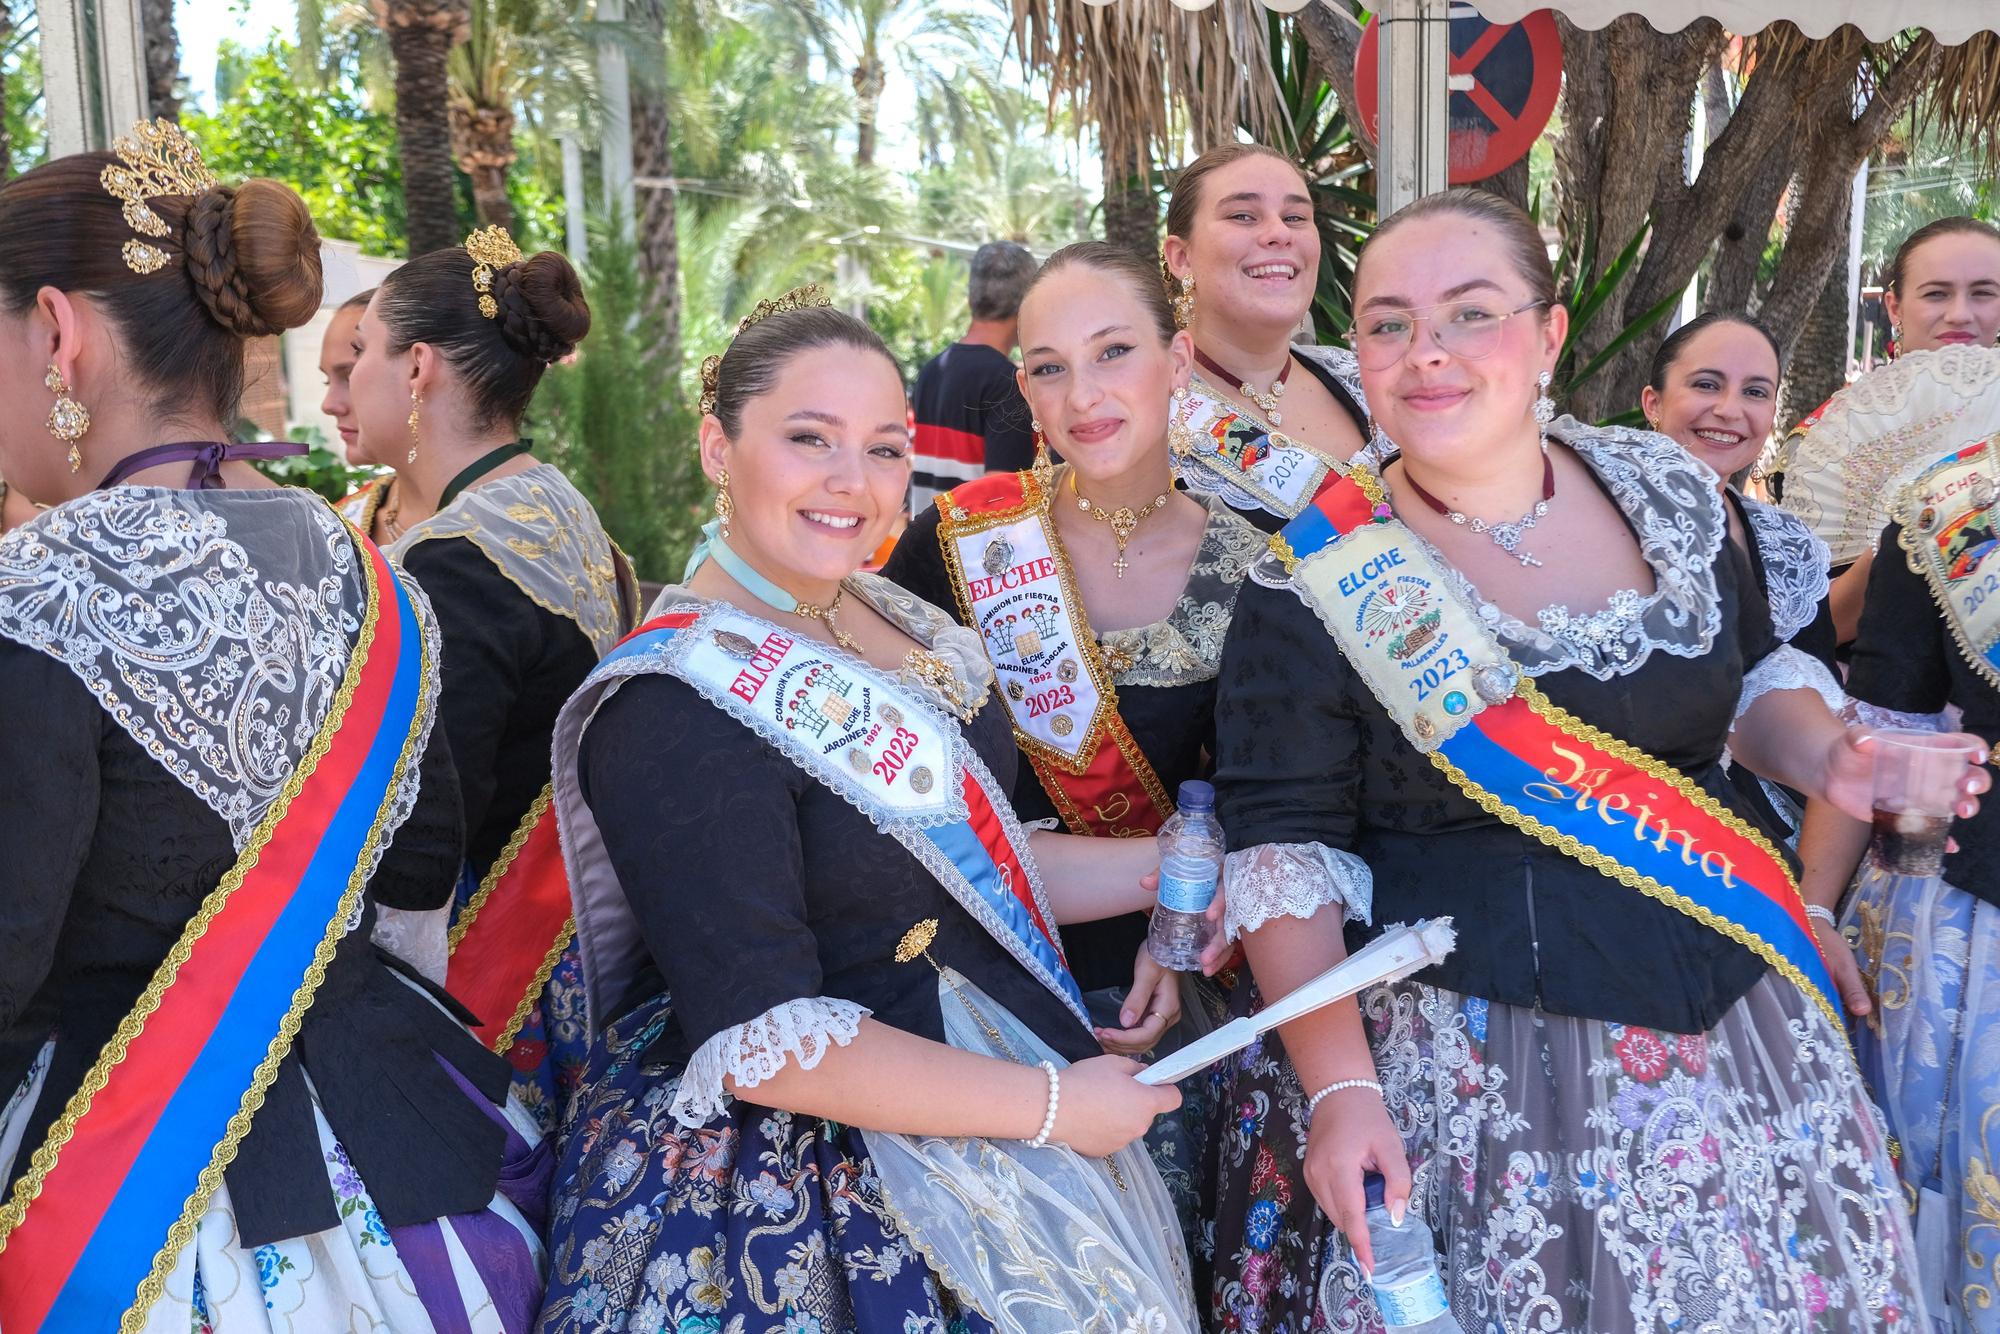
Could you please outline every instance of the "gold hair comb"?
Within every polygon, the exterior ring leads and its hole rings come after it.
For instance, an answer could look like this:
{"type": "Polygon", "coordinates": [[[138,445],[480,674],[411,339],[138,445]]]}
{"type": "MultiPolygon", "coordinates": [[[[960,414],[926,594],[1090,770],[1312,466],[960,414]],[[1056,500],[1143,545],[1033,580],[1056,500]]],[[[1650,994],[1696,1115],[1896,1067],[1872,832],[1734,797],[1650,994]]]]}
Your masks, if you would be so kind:
{"type": "MultiPolygon", "coordinates": [[[[167,196],[196,196],[217,183],[218,177],[206,166],[196,145],[177,124],[163,118],[135,123],[130,134],[114,140],[113,150],[120,161],[106,166],[99,175],[104,190],[121,203],[121,213],[127,224],[144,237],[166,238],[173,229],[150,206],[152,200],[167,196]]],[[[160,246],[130,238],[121,247],[122,258],[134,272],[145,277],[170,264],[171,256],[160,246]]]]}
{"type": "Polygon", "coordinates": [[[506,230],[497,223],[474,231],[465,239],[464,248],[474,261],[473,286],[478,295],[478,308],[483,317],[493,320],[498,314],[497,300],[490,294],[493,271],[522,261],[522,252],[506,230]]]}
{"type": "MultiPolygon", "coordinates": [[[[732,336],[732,340],[763,320],[795,310],[810,308],[831,308],[833,303],[825,288],[815,282],[791,289],[777,298],[759,301],[750,313],[740,320],[732,336]]],[[[720,355],[710,355],[701,363],[699,409],[705,416],[714,413],[719,384],[720,355]]]]}

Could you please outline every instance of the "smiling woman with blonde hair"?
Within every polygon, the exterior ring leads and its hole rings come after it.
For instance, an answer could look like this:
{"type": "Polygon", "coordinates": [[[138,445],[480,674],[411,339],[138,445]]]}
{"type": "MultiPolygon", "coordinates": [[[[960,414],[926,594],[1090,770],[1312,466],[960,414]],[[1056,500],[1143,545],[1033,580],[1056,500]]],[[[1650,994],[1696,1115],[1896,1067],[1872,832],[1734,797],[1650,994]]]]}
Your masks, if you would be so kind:
{"type": "Polygon", "coordinates": [[[1352,354],[1344,347],[1293,342],[1310,317],[1320,273],[1321,242],[1308,185],[1296,163],[1263,144],[1228,143],[1207,149],[1178,174],[1168,208],[1162,264],[1177,322],[1190,333],[1195,365],[1188,398],[1176,407],[1185,429],[1176,442],[1175,473],[1191,490],[1217,494],[1258,526],[1272,531],[1297,514],[1367,441],[1366,409],[1352,354]]]}

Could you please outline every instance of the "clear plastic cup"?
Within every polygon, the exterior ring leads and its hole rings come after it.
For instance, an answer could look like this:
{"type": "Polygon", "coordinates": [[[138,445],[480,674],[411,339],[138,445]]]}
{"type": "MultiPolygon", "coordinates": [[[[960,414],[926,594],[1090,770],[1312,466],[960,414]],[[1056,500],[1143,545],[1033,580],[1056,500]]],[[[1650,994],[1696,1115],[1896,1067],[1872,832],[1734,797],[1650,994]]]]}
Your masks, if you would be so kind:
{"type": "Polygon", "coordinates": [[[1873,774],[1873,840],[1870,853],[1877,867],[1892,874],[1923,876],[1939,874],[1955,807],[1961,798],[1959,784],[1978,747],[1961,737],[1910,729],[1878,729],[1874,731],[1875,762],[1873,774]]]}

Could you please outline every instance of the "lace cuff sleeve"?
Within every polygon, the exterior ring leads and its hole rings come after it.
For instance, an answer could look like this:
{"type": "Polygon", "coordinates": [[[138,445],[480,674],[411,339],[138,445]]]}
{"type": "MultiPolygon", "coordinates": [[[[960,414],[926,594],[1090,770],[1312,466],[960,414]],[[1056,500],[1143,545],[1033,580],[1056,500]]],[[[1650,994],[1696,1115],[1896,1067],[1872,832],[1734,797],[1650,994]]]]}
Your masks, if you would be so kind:
{"type": "Polygon", "coordinates": [[[1350,852],[1315,843],[1264,844],[1230,853],[1225,857],[1225,937],[1232,941],[1278,917],[1309,918],[1327,904],[1341,903],[1345,919],[1368,923],[1372,913],[1372,872],[1365,862],[1350,852]]]}
{"type": "Polygon", "coordinates": [[[1857,698],[1850,698],[1839,714],[1845,722],[1879,728],[1898,728],[1934,732],[1947,732],[1957,730],[1958,720],[1949,709],[1935,713],[1915,713],[1879,706],[1857,698]]]}
{"type": "Polygon", "coordinates": [[[1810,689],[1818,693],[1833,713],[1839,714],[1846,703],[1846,695],[1827,667],[1820,661],[1789,644],[1783,644],[1751,667],[1744,678],[1735,716],[1740,719],[1759,697],[1771,691],[1793,689],[1810,689]]]}
{"type": "Polygon", "coordinates": [[[860,1020],[872,1012],[865,1007],[836,997],[801,997],[780,1004],[749,1021],[715,1033],[696,1050],[684,1070],[670,1110],[681,1126],[699,1128],[725,1109],[730,1099],[723,1080],[731,1078],[739,1089],[754,1087],[779,1072],[789,1061],[806,1070],[814,1068],[832,1046],[846,1046],[857,1034],[860,1020]]]}

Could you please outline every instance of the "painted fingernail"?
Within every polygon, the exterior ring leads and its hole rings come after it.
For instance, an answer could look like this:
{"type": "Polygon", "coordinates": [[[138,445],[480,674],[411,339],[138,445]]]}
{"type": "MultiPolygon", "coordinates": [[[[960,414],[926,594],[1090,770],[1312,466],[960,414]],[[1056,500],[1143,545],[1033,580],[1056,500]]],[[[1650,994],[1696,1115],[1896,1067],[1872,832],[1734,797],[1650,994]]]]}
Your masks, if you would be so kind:
{"type": "Polygon", "coordinates": [[[1399,1229],[1402,1225],[1406,1207],[1405,1202],[1391,1202],[1388,1208],[1393,1225],[1399,1229]]]}

